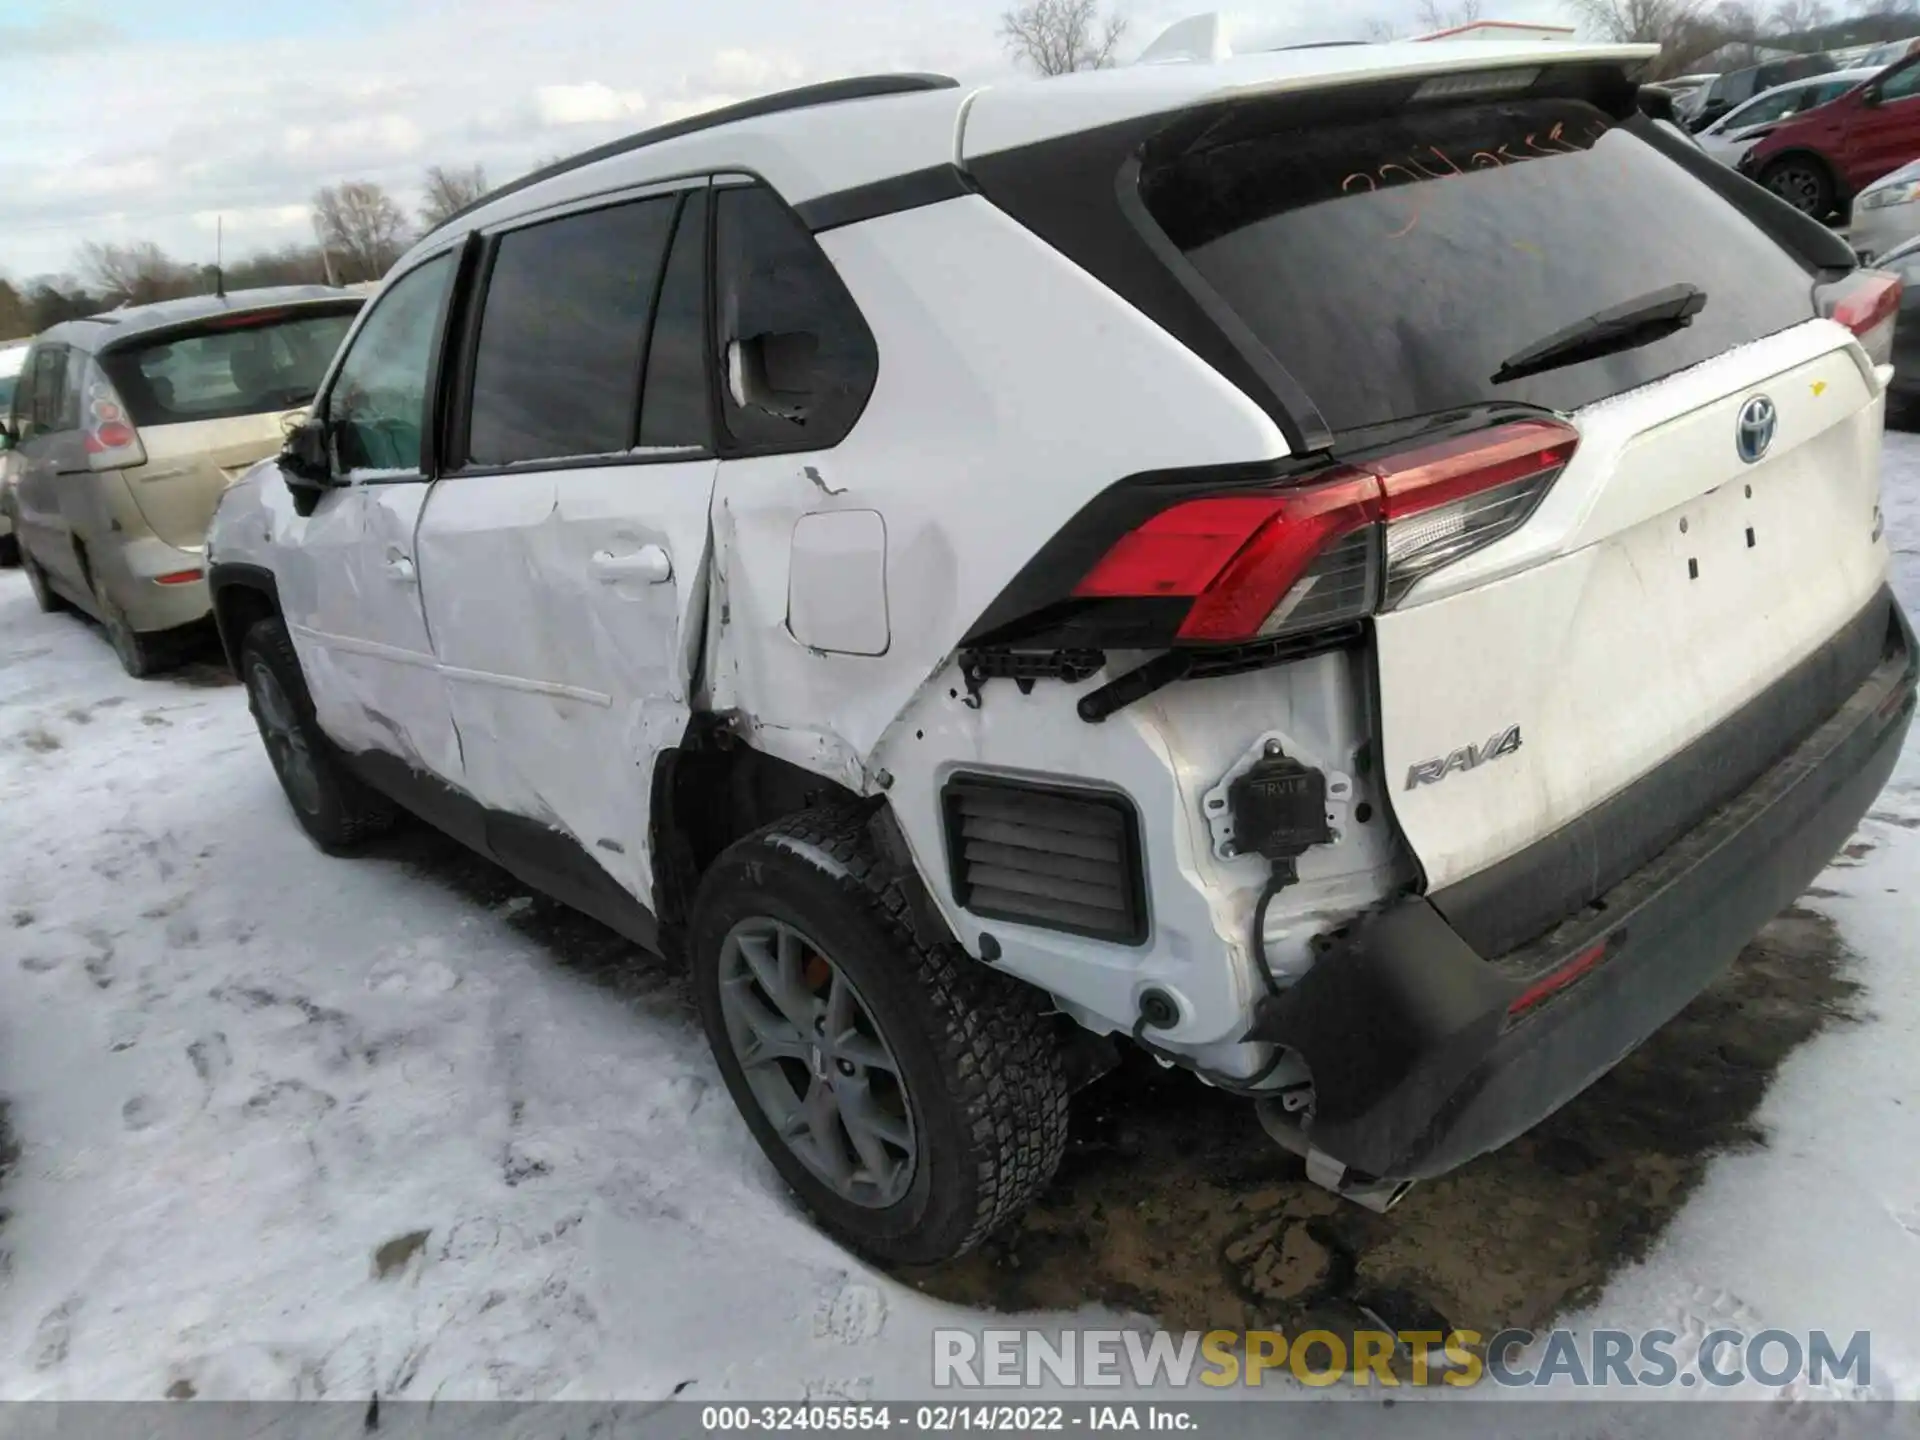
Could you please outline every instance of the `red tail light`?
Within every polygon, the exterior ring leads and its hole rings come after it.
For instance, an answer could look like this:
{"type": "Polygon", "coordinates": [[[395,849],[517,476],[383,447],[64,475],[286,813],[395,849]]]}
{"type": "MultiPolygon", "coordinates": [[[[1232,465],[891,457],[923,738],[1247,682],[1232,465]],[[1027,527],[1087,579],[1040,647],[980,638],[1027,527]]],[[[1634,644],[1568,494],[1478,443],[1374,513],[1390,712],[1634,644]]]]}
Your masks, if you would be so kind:
{"type": "Polygon", "coordinates": [[[1848,328],[1857,336],[1875,364],[1885,364],[1891,361],[1894,328],[1899,312],[1903,287],[1900,278],[1888,272],[1861,270],[1821,289],[1819,295],[1823,314],[1848,328]]]}
{"type": "Polygon", "coordinates": [[[98,360],[89,360],[84,374],[80,422],[84,449],[91,469],[97,471],[137,467],[147,462],[144,446],[128,412],[98,360]]]}
{"type": "Polygon", "coordinates": [[[204,571],[196,568],[162,574],[154,578],[156,583],[163,585],[179,585],[192,583],[203,578],[204,571]]]}
{"type": "Polygon", "coordinates": [[[1075,588],[1075,598],[1193,598],[1177,637],[1192,643],[1231,643],[1308,630],[1361,617],[1393,604],[1420,578],[1518,529],[1573,454],[1579,434],[1558,421],[1521,421],[1329,471],[1283,489],[1186,501],[1156,515],[1116,542],[1075,588]]]}

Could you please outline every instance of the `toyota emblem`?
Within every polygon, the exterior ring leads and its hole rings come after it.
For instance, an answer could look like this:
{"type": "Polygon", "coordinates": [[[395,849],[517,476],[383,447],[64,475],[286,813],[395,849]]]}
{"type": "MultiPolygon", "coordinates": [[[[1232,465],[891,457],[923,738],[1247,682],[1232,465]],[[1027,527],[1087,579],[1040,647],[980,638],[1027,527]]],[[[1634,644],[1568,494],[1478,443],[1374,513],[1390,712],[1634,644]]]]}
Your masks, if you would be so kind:
{"type": "Polygon", "coordinates": [[[1767,396],[1755,396],[1746,402],[1739,414],[1736,432],[1736,446],[1741,459],[1749,464],[1759,461],[1768,451],[1773,441],[1777,427],[1777,412],[1774,404],[1767,396]]]}

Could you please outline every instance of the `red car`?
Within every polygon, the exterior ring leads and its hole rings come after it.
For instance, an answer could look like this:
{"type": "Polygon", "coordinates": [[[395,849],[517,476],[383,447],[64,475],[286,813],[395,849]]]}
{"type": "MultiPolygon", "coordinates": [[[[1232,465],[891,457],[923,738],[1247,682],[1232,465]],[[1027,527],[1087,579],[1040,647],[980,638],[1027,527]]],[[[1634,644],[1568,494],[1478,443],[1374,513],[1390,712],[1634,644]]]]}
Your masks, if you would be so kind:
{"type": "Polygon", "coordinates": [[[1850,203],[1853,197],[1873,181],[1920,156],[1920,54],[1889,67],[1877,77],[1834,100],[1784,121],[1753,146],[1739,162],[1739,169],[1807,213],[1821,219],[1850,203]]]}

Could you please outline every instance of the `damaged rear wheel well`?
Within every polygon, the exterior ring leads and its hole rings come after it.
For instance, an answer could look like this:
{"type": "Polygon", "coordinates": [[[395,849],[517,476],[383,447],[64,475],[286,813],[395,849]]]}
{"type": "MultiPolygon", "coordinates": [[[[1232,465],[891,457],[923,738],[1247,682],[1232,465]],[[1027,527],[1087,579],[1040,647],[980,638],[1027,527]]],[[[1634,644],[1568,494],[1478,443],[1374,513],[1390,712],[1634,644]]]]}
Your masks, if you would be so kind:
{"type": "Polygon", "coordinates": [[[753,749],[715,717],[696,714],[681,745],[661,752],[655,763],[649,843],[654,865],[654,901],[664,940],[676,948],[701,877],[728,846],[771,823],[806,810],[830,806],[876,806],[839,783],[789,762],[753,749]]]}

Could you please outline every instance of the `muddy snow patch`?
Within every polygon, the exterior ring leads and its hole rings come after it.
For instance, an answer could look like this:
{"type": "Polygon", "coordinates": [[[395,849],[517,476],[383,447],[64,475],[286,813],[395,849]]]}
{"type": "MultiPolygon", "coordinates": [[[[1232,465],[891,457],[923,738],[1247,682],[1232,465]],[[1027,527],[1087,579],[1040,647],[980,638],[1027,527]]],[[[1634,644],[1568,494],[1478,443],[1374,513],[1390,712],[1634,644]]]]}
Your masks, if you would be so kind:
{"type": "Polygon", "coordinates": [[[1687,1200],[1716,1156],[1768,1143],[1755,1114],[1781,1061],[1822,1029],[1858,1018],[1858,985],[1847,975],[1848,952],[1830,919],[1798,907],[1771,924],[1705,993],[1617,1068],[1532,1133],[1444,1178],[1418,1186],[1384,1217],[1335,1199],[1304,1180],[1299,1162],[1264,1138],[1248,1104],[1149,1063],[1132,1061],[1081,1097],[1062,1179],[1024,1221],[954,1267],[904,1277],[940,1298],[1009,1311],[1104,1305],[1141,1311],[1176,1329],[1362,1329],[1379,1319],[1401,1329],[1537,1327],[1594,1298],[1618,1268],[1643,1256],[1687,1200]]]}

